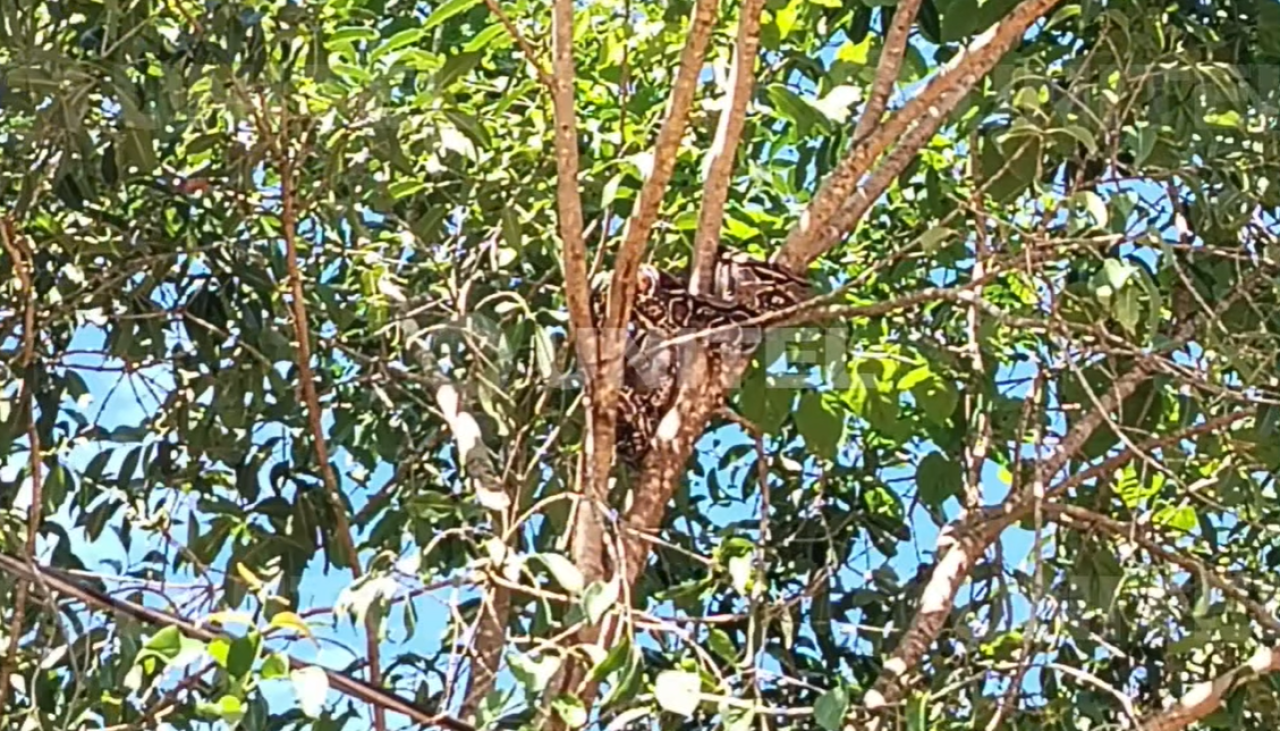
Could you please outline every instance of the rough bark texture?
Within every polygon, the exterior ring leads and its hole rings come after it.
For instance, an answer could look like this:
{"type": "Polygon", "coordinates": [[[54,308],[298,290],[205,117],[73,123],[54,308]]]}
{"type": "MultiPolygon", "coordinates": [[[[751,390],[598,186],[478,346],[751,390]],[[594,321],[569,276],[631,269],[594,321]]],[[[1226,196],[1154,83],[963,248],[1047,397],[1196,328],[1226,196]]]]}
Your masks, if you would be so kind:
{"type": "Polygon", "coordinates": [[[858,142],[868,136],[881,119],[887,106],[888,100],[896,84],[906,50],[911,28],[920,8],[921,0],[901,0],[896,7],[891,25],[882,48],[876,77],[854,133],[853,141],[858,142]]]}
{"type": "Polygon", "coordinates": [[[745,122],[746,112],[755,87],[755,67],[759,46],[760,20],[765,0],[745,0],[741,10],[732,69],[728,81],[727,103],[719,118],[715,137],[710,152],[710,162],[703,188],[702,203],[695,237],[693,266],[690,278],[690,291],[698,295],[710,290],[725,208],[738,147],[745,122]]]}
{"type": "Polygon", "coordinates": [[[839,238],[831,229],[833,219],[853,194],[872,165],[889,146],[898,142],[916,121],[927,114],[941,118],[951,111],[963,95],[950,93],[959,88],[971,88],[990,71],[1035,21],[1050,11],[1061,0],[1025,0],[1005,18],[975,40],[966,51],[958,55],[931,80],[919,94],[865,139],[857,144],[826,179],[775,257],[776,262],[794,271],[801,271],[824,251],[822,242],[839,238]]]}
{"type": "MultiPolygon", "coordinates": [[[[570,315],[572,340],[577,346],[578,361],[589,375],[586,385],[589,415],[586,440],[586,453],[595,465],[600,459],[611,459],[613,440],[613,417],[603,407],[602,401],[608,398],[608,389],[602,389],[595,376],[599,373],[600,342],[591,313],[587,254],[583,233],[583,216],[578,185],[579,165],[574,86],[575,72],[573,56],[573,0],[556,0],[553,10],[553,98],[557,171],[557,202],[566,298],[570,315]]],[[[604,573],[599,548],[603,543],[604,525],[599,506],[605,494],[603,481],[608,476],[597,476],[590,468],[577,479],[580,498],[573,511],[573,550],[575,561],[586,577],[597,578],[604,573]]]]}

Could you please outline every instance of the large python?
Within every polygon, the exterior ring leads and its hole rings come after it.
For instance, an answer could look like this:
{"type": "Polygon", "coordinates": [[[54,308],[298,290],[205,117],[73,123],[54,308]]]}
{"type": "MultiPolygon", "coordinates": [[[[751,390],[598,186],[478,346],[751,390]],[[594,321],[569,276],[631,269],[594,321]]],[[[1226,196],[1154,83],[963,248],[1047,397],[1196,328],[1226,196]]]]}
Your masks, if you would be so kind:
{"type": "MultiPolygon", "coordinates": [[[[740,253],[721,252],[716,264],[711,294],[693,295],[684,279],[649,266],[641,267],[628,333],[623,382],[620,390],[617,423],[617,458],[630,469],[637,470],[651,446],[660,421],[671,406],[676,393],[681,359],[690,354],[689,344],[666,347],[648,352],[660,343],[681,334],[730,326],[801,303],[812,295],[806,279],[740,253]]],[[[718,363],[730,349],[740,356],[749,356],[764,338],[761,328],[733,327],[704,341],[714,362],[718,363]]],[[[607,292],[607,277],[594,289],[592,303],[597,321],[602,323],[607,292]]]]}

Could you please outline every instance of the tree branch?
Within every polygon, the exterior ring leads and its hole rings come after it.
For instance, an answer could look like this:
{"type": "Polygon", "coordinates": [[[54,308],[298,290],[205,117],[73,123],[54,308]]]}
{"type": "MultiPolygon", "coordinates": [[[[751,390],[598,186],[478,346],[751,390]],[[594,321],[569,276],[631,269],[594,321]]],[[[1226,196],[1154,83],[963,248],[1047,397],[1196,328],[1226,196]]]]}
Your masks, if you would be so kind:
{"type": "MultiPolygon", "coordinates": [[[[878,711],[901,700],[909,686],[907,675],[916,668],[927,650],[935,641],[954,605],[956,595],[982,556],[1008,526],[1025,516],[1039,501],[1028,498],[1030,490],[1008,497],[996,510],[976,511],[963,521],[953,522],[942,531],[938,541],[939,560],[922,593],[919,606],[908,627],[864,700],[864,704],[870,711],[878,711]]],[[[1099,399],[1099,405],[1076,424],[1038,471],[1036,483],[1041,485],[1060,470],[1116,408],[1149,377],[1150,368],[1140,364],[1127,374],[1114,382],[1110,391],[1099,399]]]]}
{"type": "Polygon", "coordinates": [[[1280,634],[1280,621],[1260,603],[1251,599],[1248,593],[1220,574],[1213,568],[1194,558],[1169,551],[1151,539],[1138,533],[1134,525],[1113,519],[1080,506],[1056,504],[1045,504],[1043,508],[1048,518],[1065,526],[1078,530],[1097,529],[1107,533],[1117,539],[1127,541],[1139,546],[1154,557],[1183,569],[1195,576],[1203,578],[1205,582],[1218,589],[1245,608],[1259,624],[1274,633],[1280,634]]]}
{"type": "Polygon", "coordinates": [[[555,81],[538,60],[535,50],[502,9],[497,0],[484,0],[486,6],[504,27],[520,49],[541,83],[549,89],[555,92],[555,81]]]}
{"type": "MultiPolygon", "coordinates": [[[[606,321],[602,334],[603,343],[594,384],[591,444],[588,453],[591,491],[586,494],[589,502],[599,504],[606,493],[608,477],[612,465],[616,431],[615,415],[618,392],[621,383],[626,332],[637,283],[637,274],[649,235],[657,219],[659,208],[675,166],[681,140],[684,134],[712,28],[716,19],[718,0],[697,0],[664,121],[654,146],[652,169],[641,189],[636,206],[626,225],[609,288],[606,321]]],[[[603,528],[598,536],[592,536],[595,559],[579,565],[588,581],[598,580],[603,574],[603,528]]],[[[575,552],[575,561],[584,558],[589,549],[575,552]]]]}
{"type": "Polygon", "coordinates": [[[1232,691],[1264,674],[1280,671],[1280,646],[1259,649],[1248,662],[1212,680],[1197,684],[1171,707],[1150,716],[1141,727],[1141,731],[1180,731],[1216,711],[1232,691]]]}
{"type": "Polygon", "coordinates": [[[822,242],[837,240],[843,233],[833,229],[833,219],[853,194],[872,165],[889,146],[897,142],[917,121],[926,116],[940,120],[948,114],[970,89],[977,84],[1020,39],[1033,23],[1052,9],[1061,0],[1024,0],[1003,19],[974,40],[968,48],[954,58],[904,107],[853,148],[824,182],[774,258],[775,262],[793,271],[801,271],[812,261],[823,253],[822,242]]]}
{"type": "MultiPolygon", "coordinates": [[[[18,235],[10,217],[0,218],[0,243],[10,257],[25,303],[23,318],[22,348],[19,355],[19,363],[23,373],[18,401],[25,417],[29,448],[29,471],[31,483],[31,501],[27,513],[26,555],[30,561],[35,561],[43,507],[42,448],[35,413],[35,372],[32,367],[35,357],[36,334],[35,329],[35,309],[37,302],[33,276],[33,259],[31,249],[18,235]]],[[[26,581],[18,583],[9,633],[9,642],[5,657],[0,666],[0,712],[6,706],[13,673],[17,671],[18,650],[26,618],[27,603],[30,586],[26,581]]]]}
{"type": "Polygon", "coordinates": [[[727,103],[720,116],[715,137],[710,152],[710,162],[703,189],[702,202],[695,239],[692,271],[690,277],[690,290],[696,294],[709,292],[733,169],[745,121],[747,108],[753,94],[755,78],[755,67],[759,45],[760,20],[765,0],[744,0],[740,13],[733,65],[728,82],[727,103]]]}
{"type": "Polygon", "coordinates": [[[922,0],[900,0],[894,12],[893,21],[887,33],[871,91],[853,136],[855,144],[867,137],[881,119],[887,106],[888,100],[897,81],[902,61],[906,51],[910,30],[919,10],[922,0]]]}
{"type": "MultiPolygon", "coordinates": [[[[60,573],[38,564],[25,562],[0,552],[0,569],[29,582],[37,583],[46,590],[67,596],[89,607],[122,614],[149,625],[159,627],[174,627],[187,637],[207,643],[225,636],[171,613],[112,597],[84,584],[64,578],[60,573]]],[[[475,731],[473,726],[447,714],[430,712],[396,694],[344,674],[316,664],[288,657],[291,669],[320,668],[325,674],[331,687],[349,697],[371,705],[380,710],[390,710],[405,716],[415,722],[452,731],[475,731]]]]}
{"type": "MultiPolygon", "coordinates": [[[[308,320],[297,248],[297,221],[292,153],[288,150],[289,130],[288,117],[286,108],[282,113],[278,151],[280,172],[281,226],[286,248],[286,263],[289,279],[292,315],[297,341],[296,363],[299,371],[299,388],[301,401],[306,404],[308,422],[325,491],[335,522],[335,530],[331,535],[340,545],[353,579],[359,580],[363,573],[337,478],[331,463],[322,422],[322,411],[315,385],[315,376],[312,370],[308,320]]],[[[368,613],[365,624],[370,683],[378,687],[381,683],[381,672],[377,620],[375,613],[368,613]]],[[[374,706],[374,725],[377,731],[386,731],[385,711],[380,707],[374,706]]]]}
{"type": "MultiPolygon", "coordinates": [[[[413,351],[423,371],[422,376],[434,390],[435,401],[452,433],[458,453],[458,460],[473,483],[479,502],[490,510],[495,535],[509,535],[508,511],[512,500],[502,481],[493,468],[491,456],[478,423],[470,413],[461,409],[461,399],[456,389],[438,370],[435,358],[419,334],[422,328],[412,316],[406,316],[402,324],[406,345],[413,351]]],[[[509,618],[511,599],[509,589],[491,581],[478,613],[473,637],[471,670],[459,710],[459,716],[470,722],[484,699],[494,687],[506,641],[506,629],[509,618]]],[[[399,289],[388,283],[383,283],[380,290],[401,308],[407,307],[410,301],[399,289]]]]}

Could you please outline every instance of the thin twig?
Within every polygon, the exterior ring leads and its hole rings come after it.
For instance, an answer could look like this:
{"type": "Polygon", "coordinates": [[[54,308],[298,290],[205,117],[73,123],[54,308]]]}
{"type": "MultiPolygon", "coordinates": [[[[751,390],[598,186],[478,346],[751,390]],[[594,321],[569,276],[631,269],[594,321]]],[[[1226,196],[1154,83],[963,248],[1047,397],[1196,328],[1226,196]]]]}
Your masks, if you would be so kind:
{"type": "MultiPolygon", "coordinates": [[[[12,218],[0,219],[0,242],[12,261],[25,302],[22,347],[19,362],[22,373],[19,403],[25,417],[29,448],[29,469],[31,485],[31,500],[28,510],[25,549],[28,560],[35,562],[39,531],[43,521],[42,450],[35,414],[35,372],[32,367],[35,357],[35,316],[36,296],[32,272],[34,267],[32,252],[16,232],[12,218]]],[[[13,673],[17,673],[17,653],[25,622],[29,587],[28,582],[19,581],[9,633],[9,644],[4,661],[0,668],[0,711],[5,707],[13,673]]]]}
{"type": "Polygon", "coordinates": [[[538,60],[537,52],[514,24],[503,10],[496,0],[484,0],[485,4],[493,15],[498,19],[518,46],[537,76],[540,82],[549,89],[554,90],[555,84],[550,74],[546,71],[538,60]]]}

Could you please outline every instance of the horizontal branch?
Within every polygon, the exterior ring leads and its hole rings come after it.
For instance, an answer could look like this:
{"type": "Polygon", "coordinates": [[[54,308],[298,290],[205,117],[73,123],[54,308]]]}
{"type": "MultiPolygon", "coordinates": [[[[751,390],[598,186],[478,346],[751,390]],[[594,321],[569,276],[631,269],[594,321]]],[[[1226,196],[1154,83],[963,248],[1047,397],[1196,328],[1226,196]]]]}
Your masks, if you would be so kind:
{"type": "MultiPolygon", "coordinates": [[[[173,627],[187,637],[207,643],[226,636],[222,633],[205,628],[177,615],[106,595],[94,588],[62,577],[56,570],[0,553],[0,570],[31,582],[46,590],[67,596],[90,607],[122,614],[145,624],[160,627],[173,627]]],[[[331,687],[349,697],[375,707],[399,713],[419,724],[456,731],[476,731],[473,726],[448,714],[431,712],[400,696],[340,672],[287,656],[291,669],[316,668],[325,673],[331,687]]]]}
{"type": "Polygon", "coordinates": [[[1056,504],[1044,504],[1043,509],[1049,519],[1075,529],[1095,528],[1121,540],[1127,541],[1141,547],[1149,554],[1165,562],[1179,567],[1204,580],[1244,607],[1259,624],[1280,635],[1280,621],[1260,603],[1250,598],[1247,592],[1198,559],[1170,551],[1136,530],[1134,525],[1114,519],[1079,506],[1056,504]]]}

